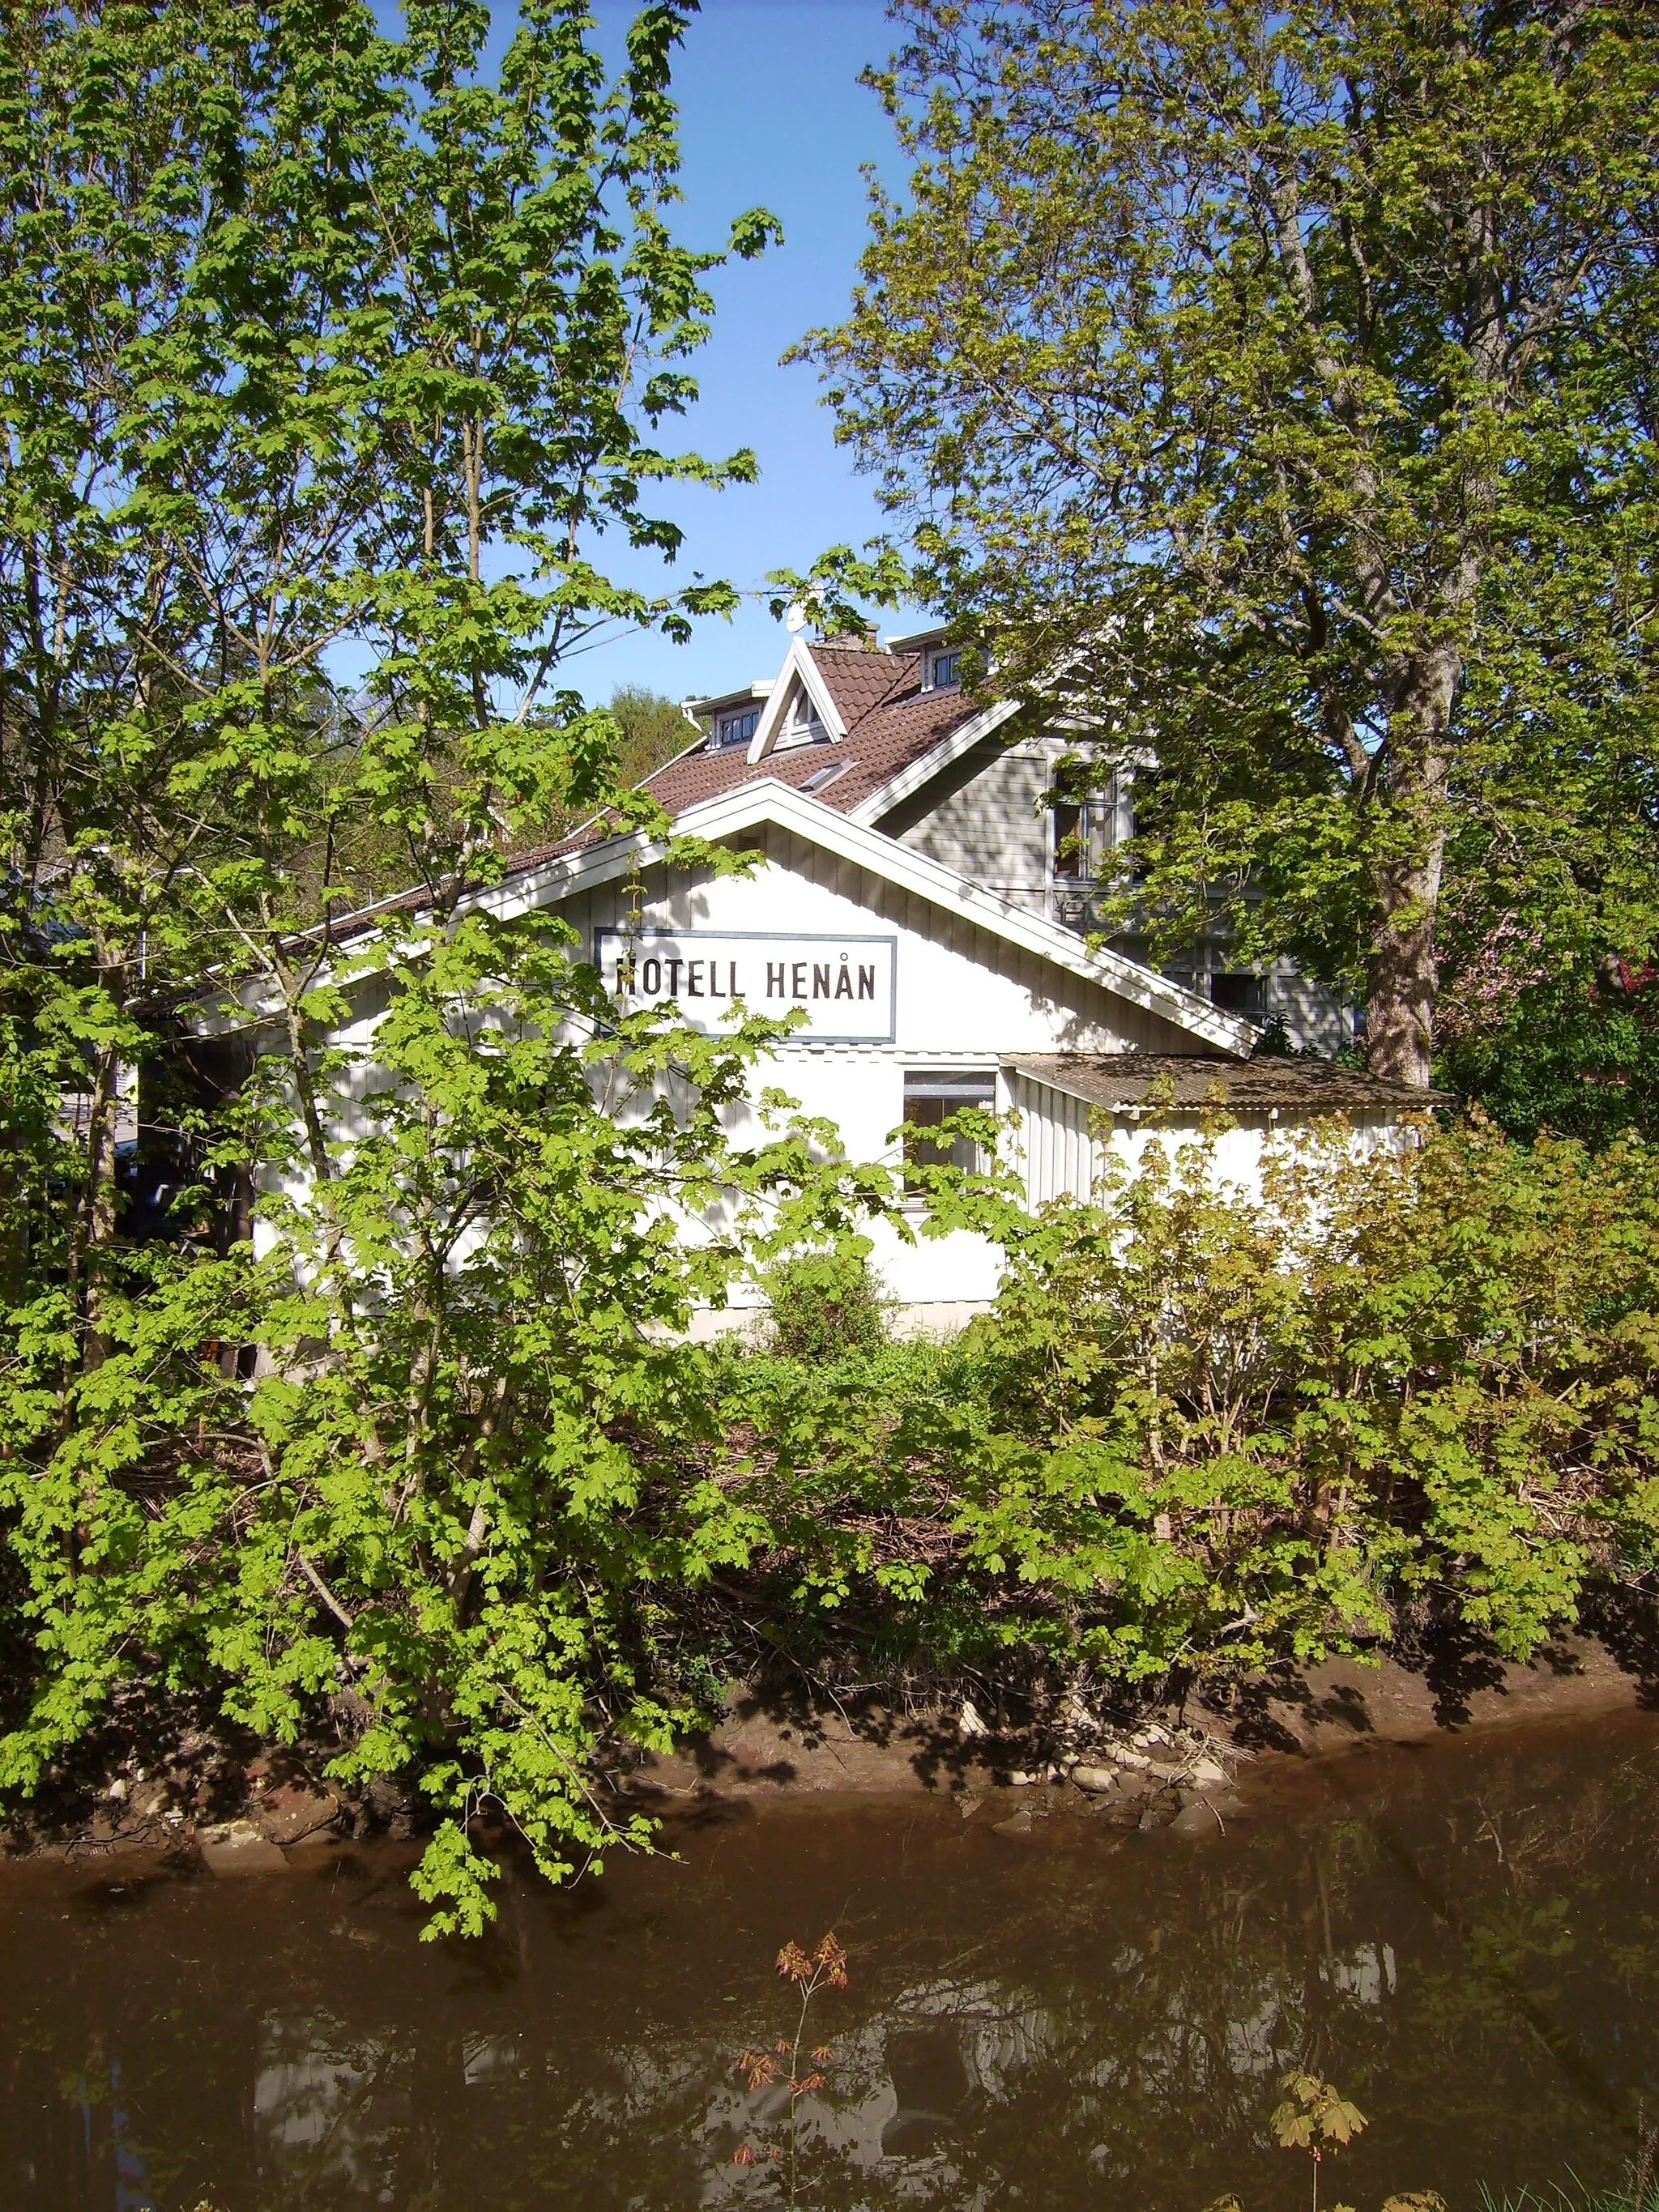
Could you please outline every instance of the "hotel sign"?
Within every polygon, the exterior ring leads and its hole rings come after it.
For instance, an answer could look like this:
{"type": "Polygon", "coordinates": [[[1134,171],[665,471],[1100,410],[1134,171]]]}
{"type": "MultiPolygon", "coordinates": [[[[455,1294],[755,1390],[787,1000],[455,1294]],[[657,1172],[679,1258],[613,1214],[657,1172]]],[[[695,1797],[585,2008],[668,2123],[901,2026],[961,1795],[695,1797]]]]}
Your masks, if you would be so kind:
{"type": "Polygon", "coordinates": [[[808,1018],[795,1033],[815,1041],[890,1042],[894,1036],[896,939],[890,937],[643,931],[633,933],[602,928],[595,932],[595,956],[606,992],[628,1011],[674,1002],[683,1020],[707,1031],[720,1029],[738,999],[748,1013],[779,1018],[799,1007],[808,1018]]]}

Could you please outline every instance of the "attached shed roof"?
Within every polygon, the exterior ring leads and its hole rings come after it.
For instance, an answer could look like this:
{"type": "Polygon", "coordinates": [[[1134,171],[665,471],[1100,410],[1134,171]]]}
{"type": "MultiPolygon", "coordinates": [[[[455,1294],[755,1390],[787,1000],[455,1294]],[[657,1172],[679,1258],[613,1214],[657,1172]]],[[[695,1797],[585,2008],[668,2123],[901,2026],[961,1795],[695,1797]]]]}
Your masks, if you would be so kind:
{"type": "Polygon", "coordinates": [[[1170,1102],[1178,1109],[1194,1109],[1214,1103],[1240,1114],[1289,1110],[1304,1117],[1343,1112],[1402,1113],[1451,1103],[1451,1095],[1377,1078],[1334,1063],[1291,1056],[1233,1060],[1218,1056],[1132,1053],[1108,1054],[1035,1054],[1010,1056],[1007,1066],[1104,1110],[1129,1110],[1147,1106],[1155,1085],[1172,1086],[1170,1102]]]}

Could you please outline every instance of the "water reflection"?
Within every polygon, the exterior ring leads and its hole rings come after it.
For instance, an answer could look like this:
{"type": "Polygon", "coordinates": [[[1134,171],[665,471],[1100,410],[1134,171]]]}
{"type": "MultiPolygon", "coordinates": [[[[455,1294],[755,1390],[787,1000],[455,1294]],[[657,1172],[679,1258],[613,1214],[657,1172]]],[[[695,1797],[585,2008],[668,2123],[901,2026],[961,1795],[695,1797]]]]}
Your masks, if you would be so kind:
{"type": "Polygon", "coordinates": [[[1266,2129],[1280,2072],[1302,2064],[1340,2082],[1374,2121],[1340,2171],[1340,2197],[1367,2209],[1392,2191],[1437,2186],[1458,2208],[1488,2185],[1616,2173],[1639,2105],[1659,2088],[1659,1895],[1650,1848],[1659,1799],[1659,1721],[1631,1715],[1600,1724],[1361,1759],[1301,1780],[1223,1838],[1122,1837],[1087,1820],[1052,1819],[1017,1840],[932,1803],[711,1817],[679,1836],[680,1862],[614,1866],[604,1883],[563,1899],[507,1883],[501,1927],[480,1947],[419,1945],[419,1911],[394,1868],[347,1852],[280,1881],[109,1882],[22,1869],[0,1886],[9,1998],[1,2054],[0,2203],[35,2212],[350,2208],[757,2206],[778,2202],[789,2098],[779,2083],[750,2088],[736,2055],[793,2033],[792,2002],[769,1966],[779,1942],[838,1928],[851,1955],[852,1987],[816,2001],[810,2034],[835,2054],[799,2112],[802,2201],[829,2207],[1143,2204],[1194,2211],[1229,2189],[1255,2209],[1297,2205],[1306,2178],[1266,2129]]]}
{"type": "Polygon", "coordinates": [[[395,2163],[397,2143],[410,2130],[410,2108],[404,2052],[377,2041],[352,2039],[324,2018],[276,2014],[261,2022],[253,2094],[254,2129],[258,2163],[263,2170],[300,2185],[302,2195],[343,2185],[386,2201],[378,2180],[395,2163]]]}

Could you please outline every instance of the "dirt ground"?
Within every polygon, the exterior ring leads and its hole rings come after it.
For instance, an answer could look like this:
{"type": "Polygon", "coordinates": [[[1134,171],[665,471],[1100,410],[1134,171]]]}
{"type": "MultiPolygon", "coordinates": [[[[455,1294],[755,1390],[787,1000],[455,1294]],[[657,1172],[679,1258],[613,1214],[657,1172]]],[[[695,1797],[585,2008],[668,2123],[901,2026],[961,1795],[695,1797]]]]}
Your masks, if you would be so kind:
{"type": "MultiPolygon", "coordinates": [[[[1440,1738],[1452,1732],[1617,1710],[1650,1701],[1650,1686],[1600,1641],[1582,1638],[1552,1647],[1527,1667],[1483,1661],[1410,1668],[1391,1658],[1375,1667],[1342,1659],[1251,1686],[1230,1712],[1189,1701],[1182,1717],[1268,1761],[1328,1757],[1370,1742],[1411,1742],[1440,1738]]],[[[705,1796],[750,1797],[826,1791],[976,1790],[1032,1773],[1018,1741],[963,1735],[956,1709],[899,1715],[878,1705],[848,1706],[736,1692],[724,1722],[671,1757],[647,1757],[635,1778],[645,1795],[675,1800],[705,1796]]]]}
{"type": "MultiPolygon", "coordinates": [[[[669,1756],[647,1755],[616,1781],[618,1803],[673,1818],[722,1802],[809,1802],[815,1795],[878,1796],[927,1792],[954,1799],[965,1814],[979,1805],[1073,1807],[1085,1802],[1029,1735],[997,1733],[953,1699],[929,1709],[898,1712],[880,1704],[734,1686],[722,1721],[669,1756]]],[[[1644,1648],[1614,1638],[1564,1641],[1524,1667],[1467,1655],[1368,1666],[1347,1659],[1254,1682],[1224,1708],[1198,1701],[1138,1717],[1199,1729],[1242,1756],[1222,1759],[1237,1782],[1249,1771],[1252,1796],[1370,1745],[1422,1742],[1521,1723],[1659,1705],[1659,1674],[1644,1648]]],[[[349,1803],[322,1778],[326,1756],[235,1747],[203,1737],[194,1761],[169,1747],[129,1780],[95,1778],[14,1820],[4,1841],[10,1858],[101,1858],[133,1850],[191,1858],[213,1874],[280,1871],[294,1847],[377,1834],[396,1844],[417,1840],[422,1811],[387,1779],[349,1803]]]]}

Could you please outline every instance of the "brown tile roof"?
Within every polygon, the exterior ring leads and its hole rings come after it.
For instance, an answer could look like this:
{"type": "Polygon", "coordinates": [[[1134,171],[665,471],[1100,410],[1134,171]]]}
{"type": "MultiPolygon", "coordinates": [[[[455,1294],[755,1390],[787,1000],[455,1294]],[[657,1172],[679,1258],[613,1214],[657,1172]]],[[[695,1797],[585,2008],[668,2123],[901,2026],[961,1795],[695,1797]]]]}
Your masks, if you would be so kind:
{"type": "MultiPolygon", "coordinates": [[[[923,657],[815,644],[811,650],[847,729],[839,744],[819,743],[774,752],[758,765],[749,763],[746,747],[712,748],[705,744],[671,762],[646,779],[645,787],[672,816],[715,795],[767,777],[799,787],[820,770],[833,767],[842,772],[811,795],[837,811],[849,812],[978,709],[955,690],[923,690],[923,657]]],[[[612,831],[603,817],[555,844],[511,855],[516,871],[603,841],[612,831]]]]}
{"type": "MultiPolygon", "coordinates": [[[[923,656],[814,644],[810,648],[841,714],[848,735],[840,744],[821,743],[792,748],[751,766],[744,745],[719,748],[699,743],[645,779],[645,786],[672,816],[718,794],[768,777],[799,787],[821,769],[834,767],[841,772],[812,795],[840,812],[850,811],[979,709],[956,690],[922,690],[923,656]]],[[[508,873],[520,872],[561,855],[586,849],[613,834],[612,821],[602,817],[555,842],[507,854],[508,873]]],[[[376,927],[382,917],[422,906],[429,894],[414,887],[338,920],[332,933],[342,944],[376,927]]]]}
{"type": "Polygon", "coordinates": [[[1329,1062],[1292,1056],[1264,1056],[1245,1061],[1200,1054],[1128,1054],[1012,1055],[1007,1064],[1019,1072],[1106,1109],[1129,1109],[1145,1106],[1155,1082],[1171,1085],[1173,1104],[1186,1109],[1202,1107],[1212,1100],[1239,1114],[1289,1109],[1308,1115],[1358,1110],[1420,1110],[1450,1102],[1450,1093],[1418,1089],[1329,1062]]]}
{"type": "Polygon", "coordinates": [[[890,654],[855,647],[817,644],[808,648],[849,732],[875,709],[919,691],[922,675],[921,656],[915,654],[890,654]]]}

